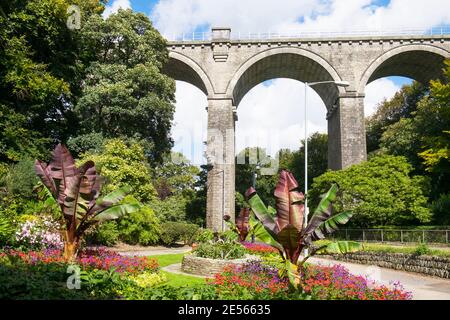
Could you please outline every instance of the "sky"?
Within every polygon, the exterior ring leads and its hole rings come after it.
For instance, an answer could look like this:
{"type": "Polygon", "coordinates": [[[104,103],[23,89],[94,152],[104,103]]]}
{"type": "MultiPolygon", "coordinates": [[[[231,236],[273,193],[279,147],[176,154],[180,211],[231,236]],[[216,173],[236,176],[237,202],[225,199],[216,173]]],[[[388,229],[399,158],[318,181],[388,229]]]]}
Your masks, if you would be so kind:
{"type": "MultiPolygon", "coordinates": [[[[264,32],[296,33],[312,30],[330,31],[426,29],[437,26],[450,24],[450,10],[446,9],[450,0],[256,0],[111,0],[104,13],[105,17],[121,8],[129,8],[147,14],[162,35],[177,35],[209,31],[212,26],[230,26],[233,32],[251,33],[264,32]]],[[[301,82],[287,79],[275,79],[256,86],[246,94],[238,107],[238,120],[236,124],[236,152],[248,146],[264,146],[272,156],[281,148],[298,149],[304,136],[303,102],[304,86],[301,82]]],[[[176,108],[172,133],[175,143],[174,150],[181,152],[196,165],[204,163],[203,155],[207,124],[206,97],[200,90],[189,84],[177,81],[176,108]]],[[[367,85],[365,93],[365,116],[370,115],[374,113],[378,104],[385,99],[389,99],[404,85],[413,80],[400,77],[390,77],[377,80],[367,85]]],[[[327,132],[326,110],[324,104],[313,90],[308,95],[308,132],[327,132]]]]}

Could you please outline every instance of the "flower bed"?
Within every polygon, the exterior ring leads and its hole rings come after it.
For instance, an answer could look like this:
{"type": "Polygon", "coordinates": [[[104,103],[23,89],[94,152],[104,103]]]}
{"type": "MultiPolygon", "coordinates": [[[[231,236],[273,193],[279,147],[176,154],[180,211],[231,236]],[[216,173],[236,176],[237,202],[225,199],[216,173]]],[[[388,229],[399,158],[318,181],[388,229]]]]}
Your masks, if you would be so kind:
{"type": "Polygon", "coordinates": [[[271,246],[263,243],[242,242],[241,244],[246,248],[247,252],[248,252],[252,254],[257,254],[263,256],[275,254],[278,254],[278,250],[271,246]]]}
{"type": "Polygon", "coordinates": [[[271,299],[280,299],[284,298],[288,295],[289,285],[288,279],[279,277],[279,271],[275,268],[262,265],[260,262],[251,262],[241,266],[227,266],[222,273],[215,274],[214,278],[209,280],[209,284],[215,287],[216,293],[218,299],[258,299],[262,300],[271,299]]]}
{"type": "MultiPolygon", "coordinates": [[[[82,251],[79,255],[76,262],[81,265],[83,269],[90,269],[109,270],[113,269],[118,272],[136,273],[144,271],[157,272],[159,268],[157,261],[154,259],[149,259],[145,257],[134,257],[122,256],[114,252],[100,248],[101,249],[91,249],[82,251]]],[[[32,251],[26,252],[15,250],[9,250],[0,254],[0,258],[9,256],[12,257],[16,257],[29,264],[44,263],[64,263],[61,250],[57,249],[47,249],[49,250],[37,251],[32,251]]]]}
{"type": "Polygon", "coordinates": [[[392,284],[394,288],[389,288],[383,285],[378,285],[374,282],[367,279],[365,277],[352,275],[346,268],[340,265],[336,265],[331,267],[307,265],[304,276],[302,280],[301,286],[305,293],[310,294],[313,299],[330,300],[408,300],[412,299],[411,293],[404,291],[403,287],[397,282],[392,284]]]}

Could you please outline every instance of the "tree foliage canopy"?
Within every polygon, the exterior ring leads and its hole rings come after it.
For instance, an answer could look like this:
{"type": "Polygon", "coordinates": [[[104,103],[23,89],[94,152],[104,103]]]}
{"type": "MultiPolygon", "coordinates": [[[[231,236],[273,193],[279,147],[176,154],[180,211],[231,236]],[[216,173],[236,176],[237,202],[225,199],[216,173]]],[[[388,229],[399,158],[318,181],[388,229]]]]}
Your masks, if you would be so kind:
{"type": "Polygon", "coordinates": [[[427,180],[420,176],[411,176],[412,167],[403,156],[375,156],[371,160],[340,171],[329,171],[314,180],[313,187],[309,195],[312,208],[320,201],[320,195],[326,192],[332,183],[339,184],[341,195],[336,202],[337,212],[348,211],[356,212],[351,223],[363,227],[386,225],[411,225],[429,222],[431,218],[431,213],[427,206],[427,180]]]}

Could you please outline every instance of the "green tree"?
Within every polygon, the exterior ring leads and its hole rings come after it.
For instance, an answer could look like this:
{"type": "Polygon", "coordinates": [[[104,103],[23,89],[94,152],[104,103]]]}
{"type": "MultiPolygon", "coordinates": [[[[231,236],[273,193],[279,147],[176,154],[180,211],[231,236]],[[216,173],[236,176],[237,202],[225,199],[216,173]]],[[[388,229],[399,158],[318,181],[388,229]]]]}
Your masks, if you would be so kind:
{"type": "Polygon", "coordinates": [[[91,0],[14,0],[2,2],[0,18],[0,93],[0,124],[0,161],[17,161],[24,155],[48,159],[47,151],[55,141],[63,141],[77,129],[77,121],[73,112],[73,102],[77,97],[85,65],[80,59],[79,32],[68,28],[66,24],[68,19],[67,10],[69,6],[75,4],[81,8],[83,22],[91,16],[100,14],[103,10],[103,1],[91,0]]]}
{"type": "Polygon", "coordinates": [[[90,55],[89,59],[93,61],[88,68],[81,96],[76,105],[75,110],[80,119],[81,127],[80,134],[100,133],[106,138],[126,137],[147,141],[146,154],[152,159],[161,160],[164,153],[169,152],[172,145],[170,134],[174,111],[174,102],[175,82],[160,71],[168,59],[168,53],[165,40],[153,27],[149,19],[143,14],[135,13],[130,10],[119,10],[119,12],[110,16],[105,20],[97,15],[92,16],[83,27],[81,31],[84,47],[83,51],[90,55]]]}
{"type": "MultiPolygon", "coordinates": [[[[276,159],[271,159],[266,153],[265,149],[257,147],[258,148],[250,148],[248,147],[241,151],[236,158],[236,176],[235,181],[236,191],[243,195],[244,195],[247,189],[253,185],[253,174],[257,173],[256,185],[256,189],[263,200],[270,205],[274,205],[273,190],[277,181],[277,171],[272,175],[261,175],[261,169],[257,169],[257,165],[261,168],[269,168],[273,165],[272,163],[276,159]]],[[[240,208],[236,206],[236,211],[239,212],[240,208]]]]}
{"type": "Polygon", "coordinates": [[[132,188],[132,195],[142,202],[148,202],[154,199],[157,195],[156,191],[152,183],[152,178],[150,168],[144,153],[143,147],[137,142],[125,142],[119,139],[106,140],[100,153],[85,153],[77,163],[83,163],[90,160],[95,162],[97,168],[102,176],[106,179],[106,183],[104,187],[104,192],[110,192],[126,185],[132,188]]]}
{"type": "Polygon", "coordinates": [[[338,183],[341,194],[336,203],[337,212],[349,210],[356,213],[352,220],[352,224],[364,227],[387,225],[412,225],[430,222],[431,214],[427,206],[426,190],[428,190],[427,179],[421,176],[411,176],[412,168],[405,157],[385,156],[375,156],[371,160],[340,171],[330,171],[316,178],[309,195],[312,209],[320,200],[320,195],[326,192],[332,183],[338,183]]]}
{"type": "Polygon", "coordinates": [[[423,151],[418,155],[422,158],[427,171],[438,175],[440,179],[447,177],[445,183],[447,187],[446,191],[450,191],[449,185],[450,159],[450,60],[447,60],[444,72],[444,80],[431,81],[430,86],[430,95],[428,99],[423,99],[419,105],[416,118],[421,135],[421,140],[423,144],[423,151]]]}
{"type": "Polygon", "coordinates": [[[165,157],[163,163],[154,167],[152,174],[154,178],[154,184],[157,190],[159,197],[163,200],[171,195],[180,194],[188,198],[192,197],[194,192],[197,178],[200,172],[199,168],[190,164],[188,159],[186,159],[181,153],[173,152],[170,155],[165,157]]]}
{"type": "MultiPolygon", "coordinates": [[[[308,188],[310,188],[314,179],[327,171],[328,165],[328,135],[316,132],[311,135],[308,139],[308,188]]],[[[280,160],[280,168],[289,169],[299,181],[300,190],[304,190],[304,163],[305,155],[304,140],[302,140],[302,145],[298,151],[294,151],[286,160],[284,166],[281,165],[284,161],[280,160]]],[[[287,156],[282,156],[282,158],[287,156]]]]}
{"type": "Polygon", "coordinates": [[[411,83],[413,84],[403,86],[401,90],[395,94],[392,99],[383,101],[378,107],[377,111],[371,116],[366,119],[366,129],[367,151],[369,153],[379,150],[381,138],[386,129],[391,125],[398,122],[402,118],[411,118],[416,110],[418,102],[428,93],[428,87],[416,82],[411,83]]]}

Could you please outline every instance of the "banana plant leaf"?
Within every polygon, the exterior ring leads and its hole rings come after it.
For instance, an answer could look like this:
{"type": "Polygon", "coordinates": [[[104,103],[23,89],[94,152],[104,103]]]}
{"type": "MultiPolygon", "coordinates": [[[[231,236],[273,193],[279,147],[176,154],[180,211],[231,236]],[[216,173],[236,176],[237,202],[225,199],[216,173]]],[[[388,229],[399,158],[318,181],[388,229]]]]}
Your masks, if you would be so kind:
{"type": "Polygon", "coordinates": [[[296,190],[298,188],[298,184],[291,172],[284,170],[282,170],[277,184],[275,190],[274,194],[276,198],[276,202],[277,222],[279,230],[283,230],[286,226],[292,226],[301,232],[304,221],[304,195],[300,192],[296,190]]]}
{"type": "Polygon", "coordinates": [[[100,212],[111,206],[115,205],[124,199],[126,195],[128,195],[131,191],[131,187],[127,186],[124,186],[116,190],[101,198],[93,199],[91,200],[89,214],[100,212]]]}
{"type": "Polygon", "coordinates": [[[256,239],[279,250],[280,253],[283,258],[284,256],[284,249],[282,245],[276,241],[264,226],[258,219],[256,219],[254,215],[251,215],[249,220],[249,224],[256,239]]]}
{"type": "Polygon", "coordinates": [[[292,225],[288,225],[278,233],[277,238],[278,243],[280,243],[283,247],[288,259],[295,264],[298,259],[299,254],[300,254],[298,245],[300,238],[299,231],[296,227],[292,225]]]}
{"type": "Polygon", "coordinates": [[[142,207],[143,206],[137,203],[133,203],[135,204],[122,204],[114,206],[111,207],[99,213],[93,217],[93,220],[100,222],[117,219],[127,214],[139,211],[142,207]]]}
{"type": "Polygon", "coordinates": [[[360,243],[353,241],[338,241],[330,243],[319,250],[318,249],[317,253],[326,254],[343,254],[355,252],[361,250],[362,246],[360,243]]]}
{"type": "Polygon", "coordinates": [[[250,208],[242,208],[240,212],[240,213],[236,219],[236,226],[239,235],[240,241],[244,241],[246,238],[249,232],[249,224],[250,212],[250,208]]]}
{"type": "Polygon", "coordinates": [[[293,264],[290,260],[286,259],[285,261],[284,270],[281,270],[281,274],[279,275],[282,277],[287,276],[289,280],[290,285],[296,289],[297,289],[300,283],[300,277],[298,271],[297,265],[293,264]]]}
{"type": "Polygon", "coordinates": [[[319,204],[305,229],[302,232],[302,237],[304,237],[306,241],[304,242],[310,244],[312,240],[311,239],[311,234],[325,221],[331,216],[332,212],[332,204],[336,197],[338,189],[337,185],[333,184],[327,193],[323,195],[322,199],[319,204]]]}
{"type": "Polygon", "coordinates": [[[343,225],[347,223],[349,220],[354,214],[353,212],[349,212],[347,211],[333,216],[327,220],[325,221],[320,225],[311,233],[311,237],[312,241],[323,239],[325,238],[325,236],[330,234],[338,230],[339,229],[339,225],[343,225]]]}
{"type": "Polygon", "coordinates": [[[270,232],[272,236],[275,236],[279,231],[277,224],[271,212],[265,205],[259,196],[254,192],[248,192],[254,188],[250,188],[246,193],[248,203],[251,207],[252,211],[261,222],[264,226],[270,232]]]}
{"type": "Polygon", "coordinates": [[[49,190],[52,196],[56,199],[58,198],[58,190],[52,176],[52,169],[51,165],[47,165],[47,164],[39,160],[35,160],[35,171],[38,176],[47,189],[49,190]]]}
{"type": "Polygon", "coordinates": [[[92,199],[92,188],[96,174],[94,162],[88,162],[79,169],[79,175],[66,178],[66,188],[62,198],[64,199],[64,210],[63,208],[64,215],[70,219],[74,217],[83,217],[89,210],[89,204],[92,199]]]}
{"type": "Polygon", "coordinates": [[[76,166],[74,160],[66,146],[58,144],[54,150],[52,154],[52,160],[50,164],[52,172],[52,177],[59,190],[58,203],[63,204],[64,202],[64,194],[68,183],[68,179],[79,175],[80,171],[76,166]]]}

